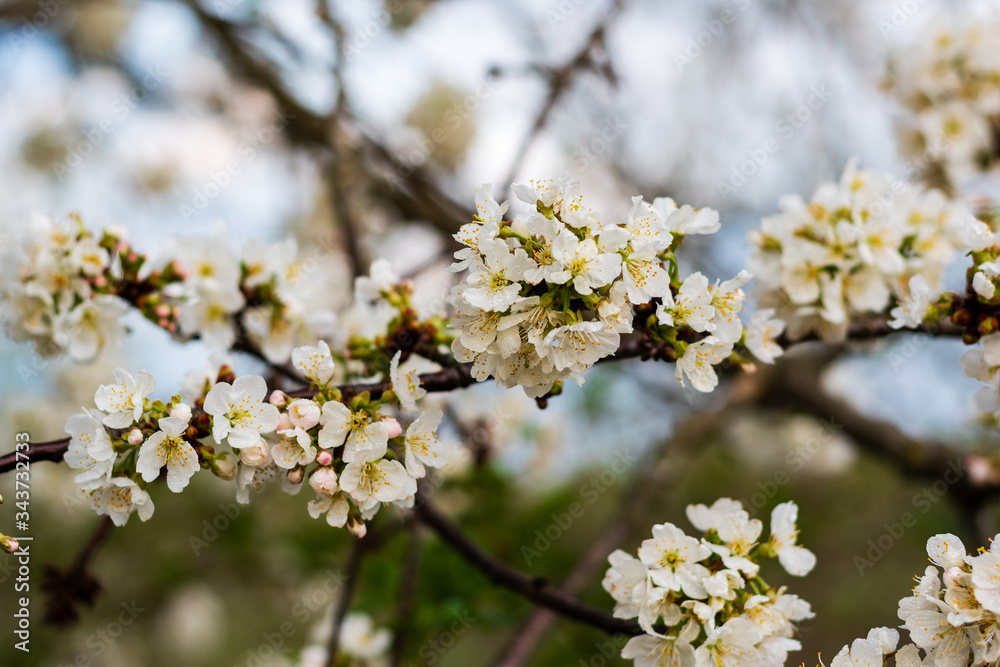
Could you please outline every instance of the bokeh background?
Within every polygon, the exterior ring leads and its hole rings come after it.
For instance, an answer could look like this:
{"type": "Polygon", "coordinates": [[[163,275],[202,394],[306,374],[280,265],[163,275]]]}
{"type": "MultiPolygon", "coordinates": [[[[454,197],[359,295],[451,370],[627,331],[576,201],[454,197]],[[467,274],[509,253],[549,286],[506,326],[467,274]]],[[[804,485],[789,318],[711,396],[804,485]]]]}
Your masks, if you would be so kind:
{"type": "MultiPolygon", "coordinates": [[[[863,165],[908,175],[896,130],[907,112],[883,91],[889,59],[945,14],[971,10],[975,3],[790,0],[635,0],[338,2],[225,0],[204,3],[100,0],[7,0],[0,5],[0,242],[9,243],[34,216],[79,213],[90,229],[121,224],[137,248],[154,251],[176,236],[208,235],[216,219],[225,220],[234,250],[253,237],[271,241],[294,234],[303,249],[322,247],[339,279],[330,284],[334,299],[350,300],[350,272],[323,156],[295,137],[295,123],[260,83],[261,65],[299,105],[322,117],[342,95],[353,117],[343,141],[362,155],[337,175],[351,191],[364,262],[386,256],[430,298],[441,289],[449,221],[400,204],[393,185],[421,190],[423,178],[450,201],[470,209],[475,186],[492,182],[498,199],[510,198],[509,181],[564,176],[580,180],[589,204],[607,218],[624,216],[634,193],[719,209],[723,231],[685,244],[688,266],[725,279],[746,265],[746,235],[786,192],[807,196],[855,155],[863,165]],[[733,170],[772,136],[781,145],[755,173],[731,191],[733,170]],[[229,25],[250,60],[240,62],[219,38],[218,21],[229,25]],[[823,99],[788,137],[779,124],[810,100],[823,99]],[[372,144],[382,149],[380,179],[371,177],[372,144]],[[234,160],[240,173],[220,182],[219,172],[234,160]],[[329,15],[344,32],[338,48],[329,15]]],[[[924,542],[934,532],[958,532],[972,548],[977,538],[951,498],[860,451],[842,431],[811,416],[733,409],[711,418],[712,427],[674,435],[675,428],[722,399],[682,392],[669,366],[631,361],[594,368],[583,388],[571,386],[543,412],[519,392],[473,386],[450,399],[457,423],[448,436],[471,452],[435,493],[478,541],[519,569],[560,582],[579,572],[581,598],[609,610],[613,602],[599,587],[604,568],[580,557],[619,546],[633,551],[654,522],[685,522],[683,506],[726,496],[745,499],[763,519],[779,501],[800,503],[801,540],[820,557],[816,571],[804,580],[768,573],[811,602],[818,618],[802,624],[803,651],[789,658],[811,664],[876,625],[896,625],[895,607],[925,563],[924,542]],[[539,552],[537,532],[550,527],[577,501],[585,512],[539,552]],[[663,467],[640,507],[631,502],[640,471],[663,467]],[[609,471],[624,451],[638,457],[622,475],[609,471]],[[917,522],[897,537],[891,526],[909,511],[917,522]],[[627,537],[613,545],[601,540],[619,523],[627,537]],[[810,453],[793,471],[788,456],[810,453]],[[888,532],[891,548],[871,549],[888,532]]],[[[66,568],[97,523],[63,466],[32,466],[32,652],[14,652],[12,633],[0,633],[0,663],[20,665],[284,665],[313,640],[332,602],[329,573],[345,568],[354,537],[307,517],[303,500],[273,490],[235,511],[232,485],[201,475],[184,494],[158,494],[154,519],[115,531],[92,568],[105,590],[71,628],[43,626],[43,562],[66,568]],[[270,659],[260,649],[287,621],[293,629],[270,659]],[[141,609],[125,628],[114,625],[121,613],[141,609]]],[[[355,607],[391,629],[403,570],[417,552],[416,604],[409,617],[407,665],[489,665],[497,662],[534,611],[524,601],[495,588],[429,535],[416,535],[388,511],[380,520],[380,550],[365,561],[355,607]],[[455,633],[455,618],[474,620],[455,633]]],[[[970,398],[978,385],[960,372],[961,343],[901,334],[844,355],[822,378],[825,387],[867,416],[890,421],[907,434],[963,448],[987,448],[996,438],[976,424],[970,398]]],[[[87,366],[36,356],[30,348],[0,337],[0,451],[11,451],[15,432],[28,431],[35,441],[63,437],[62,425],[119,366],[153,371],[163,397],[175,393],[187,370],[203,365],[211,351],[196,343],[181,345],[135,314],[126,344],[87,366]]],[[[605,654],[607,636],[558,619],[536,637],[527,665],[628,664],[605,654]]],[[[0,628],[11,627],[14,574],[0,567],[0,628]]],[[[258,361],[237,357],[239,373],[263,372],[258,361]]],[[[0,506],[0,526],[10,528],[13,509],[0,506]]],[[[13,498],[13,479],[4,477],[0,492],[13,498]]]]}

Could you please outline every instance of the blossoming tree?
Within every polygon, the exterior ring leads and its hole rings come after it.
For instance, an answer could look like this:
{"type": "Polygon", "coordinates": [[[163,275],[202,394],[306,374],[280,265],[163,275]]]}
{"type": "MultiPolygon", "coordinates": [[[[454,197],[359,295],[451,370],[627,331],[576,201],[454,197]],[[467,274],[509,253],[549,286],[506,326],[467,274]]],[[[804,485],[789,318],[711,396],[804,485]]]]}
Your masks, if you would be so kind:
{"type": "MultiPolygon", "coordinates": [[[[342,69],[356,46],[325,4],[317,19],[337,48],[337,101],[328,115],[317,114],[287,90],[275,68],[240,39],[242,23],[187,3],[222,51],[287,113],[287,140],[320,155],[344,252],[321,254],[292,236],[270,243],[255,238],[235,249],[222,222],[154,247],[131,241],[124,226],[95,226],[90,218],[44,219],[21,230],[5,259],[0,304],[8,338],[33,345],[36,355],[89,364],[124,344],[139,317],[177,343],[199,342],[214,352],[208,364],[186,369],[183,383],[171,387],[143,368],[119,367],[98,379],[86,404],[64,422],[65,438],[27,442],[0,458],[0,472],[20,475],[48,463],[70,468],[80,497],[102,520],[70,569],[48,573],[48,621],[71,622],[98,591],[88,567],[108,535],[158,521],[161,510],[209,476],[222,481],[228,498],[256,513],[275,501],[270,484],[296,499],[299,510],[351,543],[334,599],[325,602],[318,633],[292,658],[304,665],[434,664],[443,653],[414,632],[423,534],[433,538],[467,570],[537,608],[494,663],[522,664],[556,615],[618,641],[608,658],[679,667],[784,665],[817,614],[797,591],[801,577],[824,570],[824,556],[798,528],[799,505],[768,490],[761,502],[722,497],[709,504],[687,502],[683,517],[663,513],[652,526],[627,525],[664,485],[679,483],[669,468],[688,445],[698,446],[741,410],[758,409],[826,418],[856,444],[914,479],[944,480],[957,456],[962,472],[948,490],[963,524],[953,529],[981,542],[972,554],[952,532],[922,536],[931,563],[891,620],[860,638],[845,637],[832,665],[987,665],[1000,660],[1000,558],[989,511],[1000,485],[992,453],[929,446],[890,424],[876,421],[827,391],[818,378],[841,358],[870,351],[872,342],[900,335],[954,338],[966,346],[961,370],[984,384],[975,401],[992,427],[1000,404],[1000,237],[993,205],[961,196],[971,177],[995,176],[1000,95],[1000,50],[981,16],[941,28],[891,70],[888,87],[914,114],[905,129],[927,162],[912,181],[849,160],[838,179],[817,184],[809,197],[786,196],[749,232],[747,268],[719,275],[696,260],[727,222],[717,210],[664,196],[619,198],[617,210],[597,211],[580,183],[569,177],[517,181],[529,138],[507,182],[451,198],[429,170],[408,165],[363,126],[347,104],[342,69]],[[495,397],[521,391],[539,411],[564,402],[595,373],[628,359],[642,359],[643,372],[674,377],[687,400],[665,446],[644,452],[615,515],[562,586],[535,575],[529,566],[584,513],[571,508],[519,552],[528,567],[499,557],[462,526],[463,505],[448,494],[468,481],[467,470],[491,467],[486,421],[503,422],[483,404],[464,418],[455,402],[474,385],[496,384],[495,397]],[[440,232],[440,251],[431,265],[407,272],[362,244],[364,189],[376,189],[404,215],[425,219],[440,232]],[[406,534],[403,557],[391,565],[400,582],[391,630],[376,625],[358,603],[361,564],[384,551],[398,531],[406,534]],[[587,580],[601,583],[600,605],[579,595],[587,580]],[[946,290],[954,266],[966,271],[959,291],[946,290]],[[237,373],[238,360],[251,359],[259,373],[237,373]],[[429,299],[420,282],[427,273],[437,281],[429,299]]],[[[615,2],[578,55],[549,73],[550,100],[535,124],[536,134],[578,70],[600,68],[605,32],[623,8],[615,2]]],[[[20,528],[0,537],[9,559],[31,551],[20,528]]],[[[470,503],[491,507],[488,471],[470,503]]],[[[29,513],[18,494],[8,507],[26,527],[29,513]]],[[[603,485],[580,491],[609,507],[603,485]]],[[[495,514],[519,512],[511,495],[495,514]]],[[[452,636],[471,623],[458,619],[449,625],[452,636]]],[[[500,523],[484,534],[505,537],[500,523]]],[[[193,537],[194,556],[207,541],[193,537]]]]}

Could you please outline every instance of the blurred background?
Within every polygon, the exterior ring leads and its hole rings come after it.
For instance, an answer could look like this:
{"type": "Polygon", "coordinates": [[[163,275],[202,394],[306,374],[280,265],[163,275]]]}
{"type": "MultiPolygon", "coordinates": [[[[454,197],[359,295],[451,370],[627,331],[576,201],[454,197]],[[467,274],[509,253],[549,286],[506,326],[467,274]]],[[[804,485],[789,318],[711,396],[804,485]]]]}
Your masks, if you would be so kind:
{"type": "MultiPolygon", "coordinates": [[[[897,129],[908,112],[884,92],[890,60],[948,14],[982,9],[975,3],[789,0],[652,1],[589,0],[260,1],[1,0],[0,5],[0,242],[7,243],[34,217],[79,213],[90,230],[119,224],[136,247],[153,253],[171,238],[209,235],[218,218],[228,223],[228,244],[295,236],[303,250],[323,249],[336,304],[350,300],[351,247],[364,265],[384,256],[430,300],[441,293],[450,235],[471,212],[475,187],[491,182],[498,200],[510,198],[509,182],[562,176],[581,181],[588,204],[606,218],[623,218],[635,193],[719,209],[723,231],[685,244],[686,269],[728,279],[746,264],[746,236],[786,193],[809,196],[820,181],[838,178],[846,160],[911,177],[897,129]],[[779,146],[752,175],[738,176],[739,165],[773,138],[779,146]],[[340,224],[347,215],[358,223],[351,234],[340,224]]],[[[542,410],[519,392],[478,385],[449,398],[450,436],[464,451],[435,493],[476,540],[518,569],[559,582],[570,579],[583,599],[610,611],[613,600],[600,589],[604,557],[617,546],[633,552],[655,522],[685,523],[683,507],[725,496],[743,499],[761,519],[785,499],[800,503],[801,541],[820,556],[816,571],[801,581],[775,571],[764,576],[810,601],[818,618],[802,623],[803,650],[789,660],[830,659],[842,645],[876,625],[896,625],[896,604],[925,565],[924,541],[935,532],[957,532],[972,550],[992,522],[992,506],[971,521],[947,482],[906,475],[867,451],[831,413],[722,407],[728,392],[698,397],[680,389],[669,366],[635,361],[601,365],[542,410]],[[560,519],[575,501],[585,510],[564,528],[560,519]],[[894,528],[908,512],[916,525],[894,528]]],[[[32,465],[33,632],[30,655],[14,651],[10,632],[0,643],[0,663],[23,665],[283,665],[318,640],[333,598],[330,572],[346,569],[354,538],[306,515],[302,500],[272,490],[236,510],[230,484],[200,475],[184,495],[157,494],[155,519],[116,530],[91,567],[105,590],[71,627],[43,626],[43,563],[66,569],[98,523],[64,466],[32,465]]],[[[404,571],[416,566],[415,603],[407,617],[405,665],[624,665],[601,632],[560,620],[542,623],[524,601],[494,587],[429,535],[417,534],[387,511],[377,527],[379,550],[366,558],[353,607],[393,630],[404,571]]],[[[865,418],[890,422],[907,436],[980,451],[997,443],[976,421],[970,398],[979,384],[961,374],[961,342],[901,334],[842,355],[820,378],[823,389],[865,418]]],[[[86,366],[36,356],[30,346],[0,338],[0,451],[12,450],[14,433],[27,430],[34,441],[63,437],[62,425],[119,366],[153,371],[162,397],[176,393],[187,370],[202,366],[212,352],[197,342],[181,345],[134,313],[125,344],[86,366]]],[[[15,574],[0,568],[0,628],[10,624],[15,574]]],[[[993,192],[986,179],[956,194],[970,200],[993,192]]],[[[258,361],[237,356],[239,373],[263,373],[258,361]]],[[[0,477],[0,493],[13,498],[13,478],[0,477]]],[[[962,285],[964,268],[958,266],[947,288],[962,285]]]]}

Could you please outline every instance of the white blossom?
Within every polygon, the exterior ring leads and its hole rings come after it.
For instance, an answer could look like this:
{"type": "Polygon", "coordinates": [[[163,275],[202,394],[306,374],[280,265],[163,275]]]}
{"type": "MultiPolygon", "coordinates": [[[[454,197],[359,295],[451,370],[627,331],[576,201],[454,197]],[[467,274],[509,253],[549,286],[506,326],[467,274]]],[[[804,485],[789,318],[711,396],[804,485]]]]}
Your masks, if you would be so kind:
{"type": "Polygon", "coordinates": [[[133,481],[125,477],[114,477],[103,487],[93,492],[91,502],[93,509],[100,515],[108,515],[116,526],[124,526],[132,512],[136,511],[142,521],[146,521],[153,515],[154,505],[147,492],[143,490],[133,481]]]}
{"type": "Polygon", "coordinates": [[[267,392],[266,381],[261,376],[239,376],[232,384],[221,382],[212,387],[204,401],[204,411],[213,417],[213,437],[218,444],[226,439],[231,447],[236,449],[261,445],[261,434],[273,432],[279,425],[279,414],[277,408],[263,401],[267,392]]]}
{"type": "Polygon", "coordinates": [[[155,389],[155,380],[149,372],[144,370],[138,371],[134,377],[122,368],[117,368],[114,372],[115,384],[100,386],[95,395],[95,402],[98,408],[107,413],[103,420],[104,424],[113,428],[127,428],[137,421],[143,413],[144,401],[155,389]]]}
{"type": "Polygon", "coordinates": [[[160,430],[150,436],[141,446],[135,467],[145,482],[151,482],[157,478],[162,467],[167,466],[167,487],[175,493],[182,491],[188,484],[191,478],[200,468],[198,456],[191,444],[182,437],[188,427],[188,422],[174,417],[168,417],[157,420],[160,430]]]}

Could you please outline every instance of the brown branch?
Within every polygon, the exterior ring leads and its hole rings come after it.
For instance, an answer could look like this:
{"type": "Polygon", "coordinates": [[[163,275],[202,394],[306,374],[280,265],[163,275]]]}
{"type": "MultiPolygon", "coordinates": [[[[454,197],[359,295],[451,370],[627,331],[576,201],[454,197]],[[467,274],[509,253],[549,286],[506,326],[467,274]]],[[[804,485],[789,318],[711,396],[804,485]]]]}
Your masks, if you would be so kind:
{"type": "Polygon", "coordinates": [[[945,444],[913,438],[890,423],[864,416],[846,401],[828,394],[819,386],[819,374],[810,369],[808,364],[789,362],[780,364],[772,371],[771,388],[762,404],[797,410],[826,421],[846,435],[863,451],[890,465],[906,478],[933,481],[944,480],[949,483],[949,496],[958,508],[970,534],[982,540],[993,536],[988,530],[984,533],[983,507],[1000,497],[1000,484],[993,482],[976,483],[971,480],[966,469],[964,453],[945,444]],[[954,473],[959,476],[953,482],[949,479],[954,473]]]}
{"type": "Polygon", "coordinates": [[[328,643],[327,667],[336,667],[338,654],[340,634],[343,622],[348,612],[354,593],[364,558],[375,537],[370,531],[369,533],[354,542],[347,567],[346,579],[339,598],[333,612],[331,632],[328,643]]]}
{"type": "MultiPolygon", "coordinates": [[[[301,105],[288,91],[280,79],[268,65],[248,53],[238,33],[252,25],[236,24],[217,17],[204,10],[197,0],[184,0],[204,26],[212,33],[234,66],[250,80],[258,84],[270,93],[288,121],[285,131],[289,139],[302,148],[319,149],[331,155],[336,151],[333,142],[334,130],[349,122],[358,124],[345,107],[325,116],[316,113],[301,105]]],[[[356,130],[360,143],[358,153],[381,163],[381,167],[373,164],[365,171],[373,179],[375,187],[407,217],[422,219],[448,236],[448,243],[455,244],[451,236],[461,225],[473,218],[474,211],[458,203],[441,190],[424,168],[400,163],[390,151],[358,126],[356,130]]]]}
{"type": "MultiPolygon", "coordinates": [[[[422,385],[429,393],[440,393],[468,387],[478,382],[471,374],[471,364],[456,364],[436,372],[420,375],[422,385]]],[[[641,335],[633,335],[624,338],[616,354],[601,359],[598,363],[604,363],[631,358],[651,358],[657,347],[641,335]]],[[[70,440],[66,438],[32,445],[28,456],[30,461],[61,461],[70,440]]],[[[345,400],[367,391],[373,398],[377,398],[392,386],[389,382],[374,383],[352,383],[338,386],[345,400]]],[[[876,332],[886,335],[898,332],[874,320],[862,322],[856,329],[852,327],[850,340],[863,340],[877,337],[876,332]]],[[[0,474],[14,470],[16,462],[16,453],[0,456],[0,474]]],[[[951,327],[927,327],[925,332],[931,335],[946,336],[954,335],[951,327]]],[[[300,398],[316,395],[312,388],[288,392],[291,397],[300,398]]]]}
{"type": "Polygon", "coordinates": [[[416,589],[419,567],[421,541],[418,522],[410,521],[408,527],[408,539],[401,576],[399,598],[397,606],[397,622],[391,648],[390,667],[401,667],[407,634],[412,624],[412,618],[416,594],[416,589]]]}
{"type": "MultiPolygon", "coordinates": [[[[701,443],[728,424],[723,417],[730,409],[759,400],[763,389],[759,375],[745,375],[737,378],[725,404],[710,411],[693,415],[679,424],[670,437],[664,440],[640,467],[618,507],[561,587],[565,593],[576,596],[601,567],[607,567],[607,556],[643,522],[644,511],[663,490],[670,479],[676,478],[679,470],[678,454],[700,449],[701,443]]],[[[557,617],[548,609],[536,609],[511,639],[504,650],[493,663],[494,667],[517,667],[525,663],[557,617]]]]}
{"type": "Polygon", "coordinates": [[[643,633],[637,623],[616,618],[604,611],[580,601],[553,587],[542,578],[532,578],[512,568],[496,557],[484,550],[463,533],[460,528],[442,514],[425,498],[413,508],[417,518],[435,532],[438,537],[460,555],[470,565],[481,572],[492,582],[515,593],[536,604],[552,610],[561,615],[594,627],[612,635],[621,634],[633,636],[643,633]]]}
{"type": "Polygon", "coordinates": [[[105,516],[99,522],[94,532],[70,566],[63,571],[49,563],[45,563],[41,588],[48,593],[44,621],[49,624],[65,627],[74,624],[79,619],[78,605],[82,603],[91,607],[102,589],[100,582],[88,571],[91,560],[108,538],[112,524],[110,517],[105,516]]]}
{"type": "MultiPolygon", "coordinates": [[[[915,329],[906,328],[896,329],[889,326],[890,318],[883,313],[853,320],[849,325],[845,342],[858,341],[864,341],[888,337],[894,334],[918,333],[935,337],[962,337],[963,329],[952,324],[948,320],[935,323],[926,323],[915,329]]],[[[775,341],[785,348],[801,343],[821,341],[819,334],[813,333],[800,338],[790,339],[785,333],[775,341]]]]}

